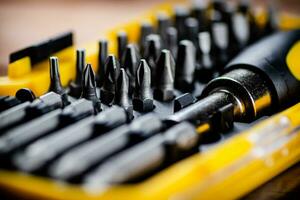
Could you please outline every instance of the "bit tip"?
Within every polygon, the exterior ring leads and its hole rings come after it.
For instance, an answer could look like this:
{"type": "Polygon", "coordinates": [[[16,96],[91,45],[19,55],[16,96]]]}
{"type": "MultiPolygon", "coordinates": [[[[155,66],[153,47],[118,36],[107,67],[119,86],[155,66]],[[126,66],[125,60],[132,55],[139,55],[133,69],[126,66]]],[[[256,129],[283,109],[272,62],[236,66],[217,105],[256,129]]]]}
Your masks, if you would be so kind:
{"type": "Polygon", "coordinates": [[[137,70],[136,79],[136,85],[133,102],[134,109],[143,112],[151,111],[154,107],[153,102],[153,97],[151,89],[151,72],[150,68],[145,59],[141,59],[139,66],[137,70]]]}

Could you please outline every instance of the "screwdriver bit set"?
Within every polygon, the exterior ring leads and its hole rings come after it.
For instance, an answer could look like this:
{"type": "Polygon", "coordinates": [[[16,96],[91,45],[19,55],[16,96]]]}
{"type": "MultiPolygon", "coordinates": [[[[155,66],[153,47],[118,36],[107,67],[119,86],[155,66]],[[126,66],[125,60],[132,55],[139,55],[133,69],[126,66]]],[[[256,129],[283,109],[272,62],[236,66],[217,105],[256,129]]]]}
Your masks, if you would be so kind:
{"type": "Polygon", "coordinates": [[[300,160],[300,135],[298,115],[300,110],[300,73],[299,67],[300,41],[299,19],[279,15],[272,6],[262,15],[255,15],[248,0],[232,4],[225,1],[214,0],[210,2],[198,1],[186,6],[162,5],[140,20],[135,21],[110,32],[107,37],[80,49],[73,46],[73,34],[69,32],[11,54],[7,77],[0,77],[0,190],[6,194],[33,199],[165,199],[171,198],[196,199],[234,199],[246,194],[300,160]],[[267,162],[274,156],[272,162],[267,162]]]}

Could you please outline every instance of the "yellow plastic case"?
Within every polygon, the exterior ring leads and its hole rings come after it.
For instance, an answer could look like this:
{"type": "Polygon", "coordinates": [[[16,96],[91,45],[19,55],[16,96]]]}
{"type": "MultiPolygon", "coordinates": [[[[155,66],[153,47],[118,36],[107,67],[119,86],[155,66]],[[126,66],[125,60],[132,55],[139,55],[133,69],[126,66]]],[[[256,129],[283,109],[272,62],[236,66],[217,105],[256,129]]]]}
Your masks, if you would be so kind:
{"type": "MultiPolygon", "coordinates": [[[[231,138],[204,152],[195,155],[175,164],[159,173],[140,183],[105,188],[101,191],[90,191],[80,186],[57,182],[51,179],[10,171],[0,171],[0,189],[15,195],[32,199],[70,200],[113,199],[173,199],[231,199],[240,197],[278,174],[296,162],[300,160],[300,127],[300,103],[293,107],[261,123],[247,131],[231,138]],[[264,143],[259,142],[260,137],[264,137],[264,143]]],[[[17,90],[23,87],[28,87],[38,96],[47,92],[49,85],[49,69],[47,60],[39,63],[32,67],[28,56],[8,65],[8,77],[0,77],[0,95],[14,95],[17,90]]],[[[123,26],[118,27],[108,33],[109,53],[116,53],[116,32],[124,29],[128,34],[130,42],[138,41],[139,36],[139,27],[140,21],[147,21],[154,23],[155,15],[159,10],[172,15],[173,4],[163,4],[146,15],[123,26]]],[[[60,61],[60,72],[63,86],[66,86],[75,76],[75,47],[69,47],[57,53],[60,61]]],[[[86,44],[87,60],[97,70],[97,61],[98,47],[97,43],[86,44]]],[[[288,29],[300,27],[300,19],[283,14],[281,18],[281,29],[288,29]]],[[[263,13],[256,17],[262,24],[265,18],[263,13]]]]}

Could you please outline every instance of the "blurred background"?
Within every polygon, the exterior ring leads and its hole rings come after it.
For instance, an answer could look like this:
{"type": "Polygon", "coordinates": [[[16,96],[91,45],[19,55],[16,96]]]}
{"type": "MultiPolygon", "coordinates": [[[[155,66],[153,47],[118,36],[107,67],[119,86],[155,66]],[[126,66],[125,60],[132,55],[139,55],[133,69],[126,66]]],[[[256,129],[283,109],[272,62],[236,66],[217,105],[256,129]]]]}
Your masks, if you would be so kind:
{"type": "MultiPolygon", "coordinates": [[[[69,30],[73,30],[75,34],[75,43],[80,44],[90,41],[97,40],[102,37],[105,31],[118,25],[124,23],[141,15],[151,8],[160,3],[165,2],[164,0],[103,0],[94,1],[74,0],[66,0],[62,1],[58,0],[0,0],[0,75],[6,74],[6,67],[8,63],[8,57],[10,53],[45,39],[56,34],[69,30]]],[[[300,5],[299,0],[285,0],[280,1],[281,9],[286,10],[292,13],[297,13],[300,9],[300,5]]],[[[265,4],[268,0],[254,0],[253,3],[257,9],[265,4]]]]}

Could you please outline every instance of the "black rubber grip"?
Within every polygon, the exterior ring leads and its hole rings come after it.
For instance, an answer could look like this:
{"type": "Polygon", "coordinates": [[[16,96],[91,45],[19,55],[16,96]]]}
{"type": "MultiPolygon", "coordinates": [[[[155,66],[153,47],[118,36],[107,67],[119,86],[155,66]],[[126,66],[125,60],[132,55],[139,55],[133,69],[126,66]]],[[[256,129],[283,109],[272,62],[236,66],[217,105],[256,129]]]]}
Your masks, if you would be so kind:
{"type": "Polygon", "coordinates": [[[286,57],[289,51],[296,42],[300,40],[300,30],[294,30],[287,32],[279,32],[261,40],[249,47],[241,53],[228,64],[225,71],[227,72],[237,68],[245,68],[263,74],[267,80],[269,80],[272,91],[273,90],[272,94],[274,102],[277,106],[281,107],[290,105],[294,103],[299,102],[300,98],[299,91],[300,93],[300,81],[295,78],[291,73],[287,65],[286,61],[286,57]]]}

